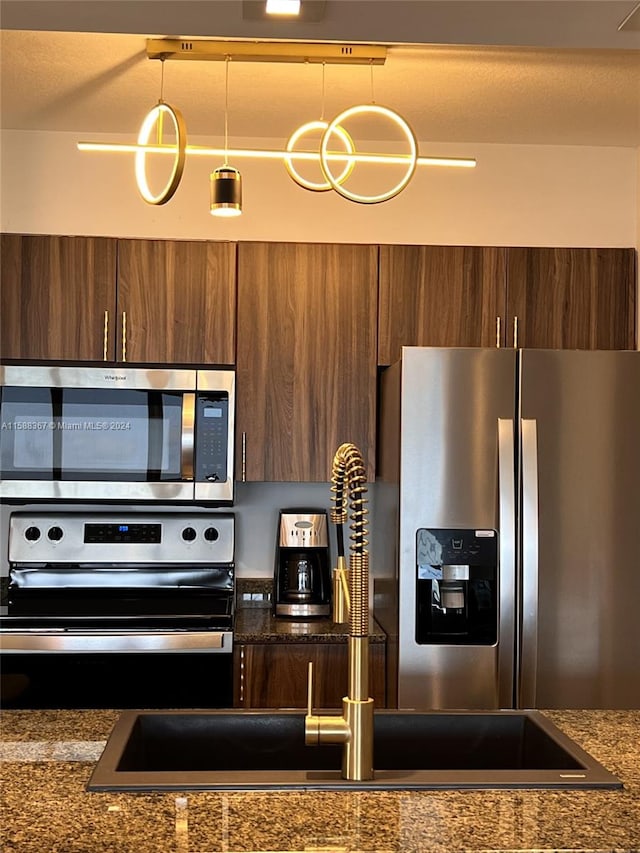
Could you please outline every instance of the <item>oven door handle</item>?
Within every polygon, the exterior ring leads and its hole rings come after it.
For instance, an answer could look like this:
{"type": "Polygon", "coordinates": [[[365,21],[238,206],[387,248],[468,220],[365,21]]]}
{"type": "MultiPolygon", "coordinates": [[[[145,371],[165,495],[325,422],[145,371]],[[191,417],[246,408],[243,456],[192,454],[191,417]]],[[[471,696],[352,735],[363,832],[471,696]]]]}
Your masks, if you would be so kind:
{"type": "Polygon", "coordinates": [[[233,635],[231,631],[135,631],[70,631],[33,630],[0,632],[0,650],[4,653],[172,653],[188,652],[217,653],[231,653],[233,645],[233,635]]]}
{"type": "Polygon", "coordinates": [[[195,422],[195,393],[187,392],[183,394],[182,411],[181,448],[181,479],[184,481],[192,481],[194,478],[194,444],[195,422]]]}

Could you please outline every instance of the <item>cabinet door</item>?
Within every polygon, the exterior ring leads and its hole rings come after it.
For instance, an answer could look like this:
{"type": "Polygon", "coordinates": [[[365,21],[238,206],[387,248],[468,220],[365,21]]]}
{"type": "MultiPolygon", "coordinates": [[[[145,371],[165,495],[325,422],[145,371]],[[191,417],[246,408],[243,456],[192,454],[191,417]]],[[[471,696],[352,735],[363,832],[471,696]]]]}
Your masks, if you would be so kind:
{"type": "Polygon", "coordinates": [[[354,442],[363,454],[369,477],[373,478],[375,461],[377,247],[370,246],[311,244],[241,243],[238,248],[238,299],[237,412],[238,431],[246,440],[244,479],[256,481],[330,481],[332,457],[342,442],[354,442]]]}
{"type": "Polygon", "coordinates": [[[234,243],[174,241],[119,240],[118,248],[118,346],[115,359],[124,361],[195,364],[233,364],[235,360],[235,261],[236,247],[234,243]]]}
{"type": "Polygon", "coordinates": [[[111,358],[113,335],[112,323],[115,306],[116,272],[116,240],[109,238],[46,236],[3,234],[1,245],[0,312],[0,355],[5,358],[48,360],[105,360],[111,358]]]}
{"type": "Polygon", "coordinates": [[[401,358],[401,346],[496,346],[501,329],[499,318],[504,316],[505,250],[499,247],[441,246],[405,246],[380,246],[380,285],[378,336],[378,363],[387,366],[401,358]]]}
{"type": "Polygon", "coordinates": [[[516,345],[520,347],[582,349],[634,349],[636,340],[635,321],[636,258],[635,249],[569,248],[512,248],[508,250],[507,301],[509,318],[508,346],[514,345],[513,335],[517,331],[516,345]]]}
{"type": "MultiPolygon", "coordinates": [[[[234,650],[234,706],[242,708],[306,708],[308,667],[309,660],[314,663],[314,709],[342,708],[342,699],[348,690],[348,648],[346,643],[266,643],[262,644],[237,644],[234,650]]],[[[371,643],[369,649],[369,692],[378,708],[386,707],[385,690],[385,643],[371,643]]]]}

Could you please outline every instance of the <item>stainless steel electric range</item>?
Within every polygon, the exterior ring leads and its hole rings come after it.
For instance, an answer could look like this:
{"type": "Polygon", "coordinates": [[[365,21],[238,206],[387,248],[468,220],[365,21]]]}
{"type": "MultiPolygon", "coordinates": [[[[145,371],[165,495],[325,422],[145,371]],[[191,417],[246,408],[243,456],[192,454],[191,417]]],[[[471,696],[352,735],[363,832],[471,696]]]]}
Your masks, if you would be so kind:
{"type": "Polygon", "coordinates": [[[33,708],[231,707],[232,703],[232,656],[235,590],[234,581],[235,516],[227,513],[15,512],[10,516],[8,542],[9,569],[7,615],[0,618],[0,645],[2,656],[2,707],[33,708]]]}

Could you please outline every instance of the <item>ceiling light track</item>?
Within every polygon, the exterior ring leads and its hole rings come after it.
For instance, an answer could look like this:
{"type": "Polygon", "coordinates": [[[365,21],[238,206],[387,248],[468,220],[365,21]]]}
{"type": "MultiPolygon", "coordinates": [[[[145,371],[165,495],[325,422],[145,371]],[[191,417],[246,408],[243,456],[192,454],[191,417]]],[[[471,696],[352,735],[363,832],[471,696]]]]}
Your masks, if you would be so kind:
{"type": "Polygon", "coordinates": [[[221,41],[181,39],[147,39],[147,55],[149,59],[200,61],[223,61],[229,58],[235,61],[258,62],[275,62],[365,65],[384,65],[388,49],[384,46],[374,45],[327,43],[221,41]]]}

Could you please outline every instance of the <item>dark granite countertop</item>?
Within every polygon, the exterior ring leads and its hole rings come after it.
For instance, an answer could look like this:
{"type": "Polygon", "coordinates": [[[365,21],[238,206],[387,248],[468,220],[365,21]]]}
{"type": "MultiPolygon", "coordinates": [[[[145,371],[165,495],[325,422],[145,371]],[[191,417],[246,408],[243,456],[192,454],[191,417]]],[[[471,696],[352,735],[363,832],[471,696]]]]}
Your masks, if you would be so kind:
{"type": "MultiPolygon", "coordinates": [[[[274,616],[270,608],[262,607],[237,609],[234,630],[234,642],[249,644],[278,642],[285,643],[311,642],[318,643],[346,643],[348,638],[348,624],[337,624],[328,619],[318,619],[299,621],[274,616]]],[[[369,638],[371,643],[384,643],[386,638],[385,634],[372,617],[370,624],[369,638]]]]}
{"type": "Polygon", "coordinates": [[[640,850],[640,711],[561,711],[545,712],[557,725],[623,781],[624,789],[586,791],[496,790],[365,792],[257,792],[253,793],[181,792],[151,794],[89,793],[84,789],[118,711],[4,711],[0,716],[3,743],[2,798],[2,850],[6,853],[227,853],[257,851],[344,853],[487,853],[491,851],[569,851],[619,853],[640,850]]]}
{"type": "MultiPolygon", "coordinates": [[[[247,644],[312,642],[317,643],[346,643],[348,638],[348,624],[337,624],[326,618],[318,618],[303,620],[275,617],[273,613],[271,593],[273,582],[262,579],[242,579],[238,581],[236,611],[234,627],[234,642],[247,644]]],[[[369,637],[371,643],[384,643],[387,637],[375,620],[371,617],[369,637]]]]}

